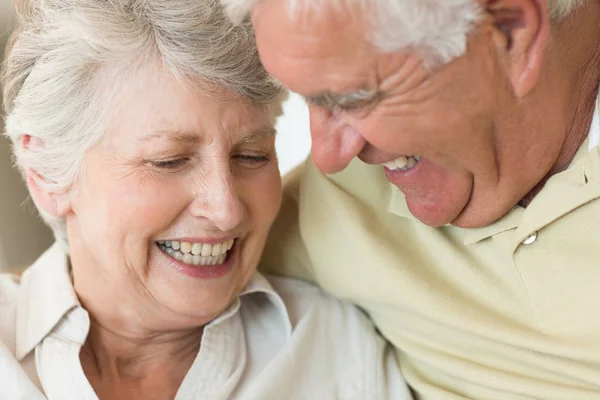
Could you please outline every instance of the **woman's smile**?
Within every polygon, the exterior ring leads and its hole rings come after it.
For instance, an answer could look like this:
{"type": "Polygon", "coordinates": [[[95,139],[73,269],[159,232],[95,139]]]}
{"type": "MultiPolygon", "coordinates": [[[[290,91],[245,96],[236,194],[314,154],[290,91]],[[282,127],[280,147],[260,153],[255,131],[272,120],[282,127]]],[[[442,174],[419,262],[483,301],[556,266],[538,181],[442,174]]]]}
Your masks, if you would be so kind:
{"type": "Polygon", "coordinates": [[[205,279],[213,279],[221,277],[229,273],[235,267],[237,256],[236,258],[239,240],[236,238],[233,239],[217,240],[203,239],[202,241],[190,239],[186,240],[159,240],[156,244],[163,256],[167,258],[170,265],[174,267],[177,271],[194,278],[205,279]]]}
{"type": "Polygon", "coordinates": [[[171,240],[162,240],[157,242],[158,247],[165,253],[176,260],[188,265],[203,266],[211,266],[223,264],[227,257],[229,250],[234,246],[234,239],[229,239],[217,242],[213,244],[200,242],[171,240]]]}

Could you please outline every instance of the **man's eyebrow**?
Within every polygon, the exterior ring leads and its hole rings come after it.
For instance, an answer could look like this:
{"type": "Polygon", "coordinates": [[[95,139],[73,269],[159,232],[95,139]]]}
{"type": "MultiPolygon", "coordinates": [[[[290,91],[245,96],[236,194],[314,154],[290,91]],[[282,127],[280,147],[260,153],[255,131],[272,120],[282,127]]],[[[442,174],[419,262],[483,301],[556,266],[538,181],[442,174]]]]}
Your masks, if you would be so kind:
{"type": "Polygon", "coordinates": [[[308,104],[331,108],[337,106],[341,107],[348,106],[366,101],[375,99],[379,94],[378,90],[362,89],[357,89],[357,90],[341,93],[323,92],[311,95],[303,96],[308,104]]]}
{"type": "Polygon", "coordinates": [[[139,140],[144,142],[160,138],[164,138],[170,141],[179,142],[186,144],[193,145],[199,143],[201,139],[200,135],[196,133],[192,132],[180,131],[158,130],[149,133],[139,138],[139,140]]]}

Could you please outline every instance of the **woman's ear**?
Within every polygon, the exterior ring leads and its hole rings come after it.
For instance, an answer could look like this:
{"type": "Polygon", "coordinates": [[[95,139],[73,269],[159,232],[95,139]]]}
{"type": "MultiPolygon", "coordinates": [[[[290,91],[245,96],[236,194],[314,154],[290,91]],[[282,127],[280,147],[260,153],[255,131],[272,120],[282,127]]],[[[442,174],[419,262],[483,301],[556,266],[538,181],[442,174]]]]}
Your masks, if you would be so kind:
{"type": "Polygon", "coordinates": [[[550,31],[550,20],[547,7],[547,0],[485,0],[485,10],[492,18],[495,28],[494,40],[498,51],[503,53],[508,75],[512,83],[513,89],[517,96],[524,97],[535,87],[539,78],[543,55],[550,31]]]}
{"type": "MultiPolygon", "coordinates": [[[[50,214],[57,217],[64,217],[71,209],[70,201],[67,192],[54,192],[46,190],[44,183],[44,178],[31,168],[25,169],[25,178],[31,194],[37,204],[50,214]]],[[[25,150],[43,146],[43,140],[25,134],[21,136],[20,145],[25,150]]]]}

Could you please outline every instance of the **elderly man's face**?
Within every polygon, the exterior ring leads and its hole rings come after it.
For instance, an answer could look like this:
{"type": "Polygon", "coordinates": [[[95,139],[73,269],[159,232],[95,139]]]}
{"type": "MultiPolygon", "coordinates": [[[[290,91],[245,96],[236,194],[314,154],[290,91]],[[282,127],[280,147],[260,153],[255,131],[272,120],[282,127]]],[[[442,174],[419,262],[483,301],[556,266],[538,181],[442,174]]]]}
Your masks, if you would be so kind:
{"type": "MultiPolygon", "coordinates": [[[[230,95],[217,96],[189,90],[167,72],[143,71],[137,73],[121,90],[109,133],[87,154],[81,178],[70,195],[73,210],[67,217],[76,288],[85,305],[87,298],[111,294],[105,303],[109,309],[117,300],[125,315],[134,311],[148,319],[142,322],[154,327],[160,322],[168,330],[187,323],[194,327],[207,322],[219,315],[244,287],[255,270],[271,224],[280,206],[281,185],[275,152],[273,120],[268,112],[230,95]],[[97,288],[109,288],[108,292],[97,288]]],[[[120,312],[106,309],[107,313],[120,312]]]]}
{"type": "Polygon", "coordinates": [[[410,50],[381,55],[366,39],[369,28],[361,11],[329,12],[291,22],[284,0],[262,0],[252,13],[261,58],[267,69],[286,86],[307,98],[311,112],[312,156],[317,166],[325,173],[341,172],[354,156],[369,164],[383,164],[404,156],[416,156],[417,164],[407,170],[391,170],[381,166],[389,181],[402,189],[412,214],[425,223],[435,226],[451,223],[467,227],[484,226],[501,217],[536,185],[548,170],[560,147],[550,140],[550,131],[543,141],[533,137],[537,132],[515,131],[512,118],[519,118],[515,97],[501,45],[504,38],[491,22],[484,20],[470,38],[467,54],[434,73],[429,73],[423,66],[418,55],[410,50]],[[540,152],[538,165],[526,167],[523,161],[528,152],[540,152]]]}

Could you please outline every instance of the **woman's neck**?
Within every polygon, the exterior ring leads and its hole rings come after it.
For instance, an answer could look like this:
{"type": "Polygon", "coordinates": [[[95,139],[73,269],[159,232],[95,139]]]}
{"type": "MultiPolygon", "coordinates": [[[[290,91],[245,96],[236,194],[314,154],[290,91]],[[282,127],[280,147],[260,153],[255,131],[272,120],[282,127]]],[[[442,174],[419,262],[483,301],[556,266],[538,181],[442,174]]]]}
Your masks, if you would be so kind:
{"type": "Polygon", "coordinates": [[[83,369],[90,383],[100,398],[144,398],[144,393],[150,393],[153,397],[160,393],[162,398],[173,398],[196,357],[200,347],[202,328],[175,332],[151,332],[130,334],[112,329],[93,319],[88,337],[79,356],[83,369]]]}

